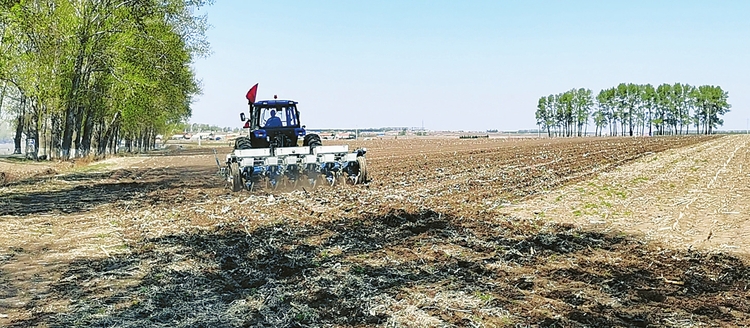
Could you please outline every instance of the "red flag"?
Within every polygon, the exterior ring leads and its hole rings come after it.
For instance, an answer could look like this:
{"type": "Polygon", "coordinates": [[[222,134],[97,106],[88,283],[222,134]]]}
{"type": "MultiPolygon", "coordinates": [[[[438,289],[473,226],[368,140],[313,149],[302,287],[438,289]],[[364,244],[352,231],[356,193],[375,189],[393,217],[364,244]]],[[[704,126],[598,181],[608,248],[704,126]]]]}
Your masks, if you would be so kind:
{"type": "Polygon", "coordinates": [[[247,100],[248,98],[249,104],[251,104],[255,102],[257,92],[258,84],[256,83],[248,92],[246,95],[247,100]]]}

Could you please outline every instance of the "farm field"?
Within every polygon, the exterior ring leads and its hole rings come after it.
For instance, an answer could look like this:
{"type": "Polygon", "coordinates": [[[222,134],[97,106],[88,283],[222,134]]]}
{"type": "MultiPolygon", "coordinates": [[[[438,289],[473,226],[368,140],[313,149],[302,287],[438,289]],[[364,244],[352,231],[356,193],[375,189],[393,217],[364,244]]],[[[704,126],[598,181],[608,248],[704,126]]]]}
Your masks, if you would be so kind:
{"type": "Polygon", "coordinates": [[[601,327],[608,326],[673,327],[750,325],[750,269],[748,263],[750,136],[705,137],[536,139],[423,139],[351,141],[350,148],[366,146],[371,182],[367,185],[231,193],[219,177],[211,148],[183,148],[147,156],[117,157],[89,164],[45,166],[0,162],[5,178],[0,194],[0,325],[12,327],[301,327],[334,326],[601,327]]]}
{"type": "Polygon", "coordinates": [[[712,140],[695,145],[648,156],[639,162],[554,191],[515,208],[513,215],[517,217],[547,215],[559,222],[566,222],[577,226],[644,234],[647,240],[661,241],[672,247],[745,254],[750,253],[750,175],[748,168],[750,162],[750,138],[746,136],[732,136],[712,140]]]}

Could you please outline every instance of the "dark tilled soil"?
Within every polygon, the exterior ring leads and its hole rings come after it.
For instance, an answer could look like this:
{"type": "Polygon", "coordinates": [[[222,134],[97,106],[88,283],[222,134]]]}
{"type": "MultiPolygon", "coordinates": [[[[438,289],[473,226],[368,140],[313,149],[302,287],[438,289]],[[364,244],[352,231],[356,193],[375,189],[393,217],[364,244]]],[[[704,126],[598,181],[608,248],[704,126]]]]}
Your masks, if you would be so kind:
{"type": "MultiPolygon", "coordinates": [[[[750,325],[750,269],[739,259],[719,254],[680,253],[649,246],[629,238],[579,230],[563,226],[536,228],[507,221],[476,226],[430,211],[418,213],[395,212],[382,217],[348,218],[316,226],[271,225],[248,232],[228,225],[211,231],[177,234],[139,242],[133,254],[97,260],[75,260],[63,276],[77,278],[54,283],[51,294],[34,305],[39,306],[47,299],[74,299],[67,313],[39,313],[30,320],[12,323],[13,328],[34,325],[105,327],[182,326],[268,327],[321,325],[362,326],[388,323],[390,311],[378,308],[389,300],[408,299],[423,286],[433,286],[434,292],[461,292],[467,295],[482,295],[485,307],[498,307],[508,311],[508,323],[548,327],[659,327],[708,323],[726,326],[750,325]],[[100,295],[114,281],[127,277],[146,265],[151,268],[137,284],[100,295]],[[395,254],[409,254],[400,258],[398,264],[372,265],[370,260],[395,254]],[[450,244],[462,250],[460,255],[449,255],[428,249],[450,244]],[[311,236],[328,236],[320,244],[306,242],[311,236]],[[324,253],[334,247],[344,250],[336,254],[324,253]],[[421,259],[413,254],[414,249],[423,252],[421,259]]],[[[453,325],[491,323],[494,318],[478,309],[425,308],[426,313],[453,325]]]]}

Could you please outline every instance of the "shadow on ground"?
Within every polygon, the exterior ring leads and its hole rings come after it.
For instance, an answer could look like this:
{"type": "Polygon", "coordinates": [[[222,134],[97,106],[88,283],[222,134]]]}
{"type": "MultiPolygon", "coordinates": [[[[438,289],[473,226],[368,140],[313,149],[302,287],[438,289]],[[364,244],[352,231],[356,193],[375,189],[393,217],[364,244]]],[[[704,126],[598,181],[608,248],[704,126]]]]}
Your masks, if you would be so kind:
{"type": "Polygon", "coordinates": [[[81,172],[55,176],[40,176],[26,179],[9,184],[10,192],[4,194],[0,202],[0,216],[7,215],[23,216],[34,214],[61,213],[71,214],[87,211],[99,205],[115,202],[143,198],[149,193],[158,190],[188,188],[199,188],[204,189],[221,188],[225,185],[216,174],[216,168],[208,166],[196,166],[194,167],[177,167],[146,169],[122,169],[106,172],[81,172]],[[48,186],[53,183],[57,185],[64,184],[62,188],[48,186]]]}
{"type": "MultiPolygon", "coordinates": [[[[33,316],[27,320],[11,322],[10,327],[48,326],[53,327],[239,327],[367,326],[398,322],[394,315],[398,306],[429,285],[433,292],[459,292],[469,296],[480,295],[484,306],[505,309],[509,314],[501,322],[511,325],[552,327],[665,326],[683,324],[687,321],[724,325],[750,325],[750,269],[739,259],[727,256],[657,250],[626,238],[560,227],[541,230],[504,223],[467,227],[463,221],[428,211],[419,213],[394,212],[383,217],[351,218],[316,226],[277,224],[248,231],[240,227],[223,226],[211,231],[185,233],[132,243],[132,254],[96,260],[83,260],[70,263],[61,280],[54,283],[51,292],[27,305],[33,316]],[[437,249],[448,246],[462,250],[451,255],[436,250],[432,256],[383,259],[383,255],[420,249],[437,249]],[[61,313],[44,312],[47,305],[71,299],[71,304],[61,313]]],[[[479,308],[459,309],[415,304],[415,308],[450,325],[491,324],[494,315],[479,308]]]]}

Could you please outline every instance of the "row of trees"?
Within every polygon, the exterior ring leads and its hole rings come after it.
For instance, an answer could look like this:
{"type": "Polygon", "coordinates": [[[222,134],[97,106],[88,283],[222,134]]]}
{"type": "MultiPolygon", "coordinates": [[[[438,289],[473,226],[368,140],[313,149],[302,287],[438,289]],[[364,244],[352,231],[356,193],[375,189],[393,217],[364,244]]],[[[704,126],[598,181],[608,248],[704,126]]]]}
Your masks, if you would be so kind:
{"type": "Polygon", "coordinates": [[[20,153],[22,134],[34,141],[48,156],[66,158],[111,152],[122,139],[129,149],[145,149],[153,145],[157,134],[165,132],[171,126],[189,118],[192,99],[200,90],[190,65],[195,58],[209,53],[204,31],[207,25],[204,17],[194,15],[195,9],[207,4],[205,0],[10,0],[0,3],[0,112],[14,121],[16,152],[20,153]]]}
{"type": "Polygon", "coordinates": [[[559,94],[542,97],[538,101],[536,113],[537,124],[551,136],[579,136],[587,134],[589,122],[593,121],[596,135],[603,135],[605,127],[610,135],[642,135],[687,134],[692,125],[697,133],[711,134],[716,127],[723,125],[722,115],[726,114],[732,106],[728,102],[728,93],[717,86],[706,85],[697,87],[679,83],[660,85],[656,88],[649,84],[644,85],[623,83],[615,87],[602,90],[594,97],[590,89],[573,89],[559,94]]]}

